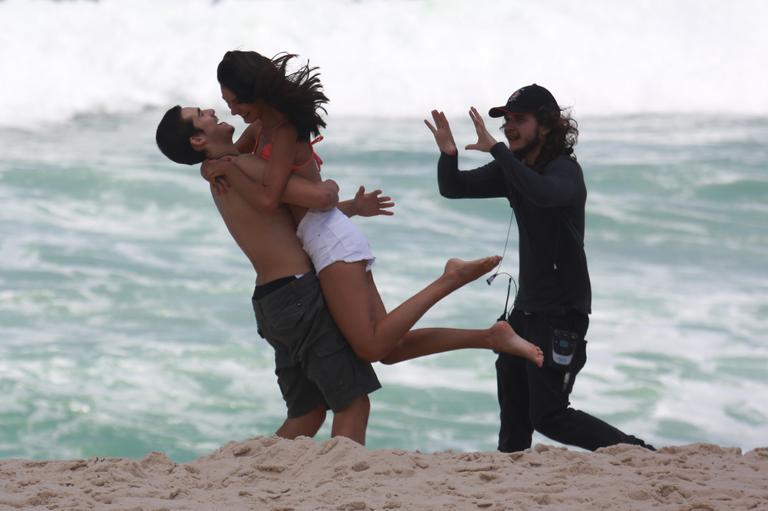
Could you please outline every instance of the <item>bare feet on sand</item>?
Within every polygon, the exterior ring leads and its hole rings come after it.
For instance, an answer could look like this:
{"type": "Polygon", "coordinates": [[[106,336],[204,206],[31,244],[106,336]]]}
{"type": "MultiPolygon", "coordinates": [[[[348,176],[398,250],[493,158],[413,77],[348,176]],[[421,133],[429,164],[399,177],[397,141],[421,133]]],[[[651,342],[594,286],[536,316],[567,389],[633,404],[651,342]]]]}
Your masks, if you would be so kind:
{"type": "Polygon", "coordinates": [[[539,347],[520,337],[506,321],[499,321],[490,328],[489,347],[495,351],[502,352],[527,359],[539,367],[543,365],[544,356],[542,351],[539,347]]]}
{"type": "Polygon", "coordinates": [[[444,276],[454,278],[459,287],[477,279],[494,268],[501,260],[501,256],[493,256],[467,261],[455,258],[449,259],[445,265],[444,276]]]}

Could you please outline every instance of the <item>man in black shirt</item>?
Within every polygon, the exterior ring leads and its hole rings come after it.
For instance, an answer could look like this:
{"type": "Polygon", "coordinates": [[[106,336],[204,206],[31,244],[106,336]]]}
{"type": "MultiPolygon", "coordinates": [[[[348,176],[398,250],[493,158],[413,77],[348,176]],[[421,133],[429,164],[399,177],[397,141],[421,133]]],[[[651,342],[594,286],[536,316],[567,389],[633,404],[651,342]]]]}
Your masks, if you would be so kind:
{"type": "Polygon", "coordinates": [[[496,141],[487,130],[479,113],[472,107],[470,114],[478,135],[477,143],[468,145],[465,149],[489,152],[494,158],[492,162],[471,171],[458,171],[458,151],[447,120],[442,112],[432,111],[434,125],[425,120],[441,152],[438,164],[438,184],[441,195],[448,198],[483,198],[506,197],[514,212],[519,232],[519,290],[508,321],[519,334],[545,351],[545,366],[540,368],[519,358],[499,353],[496,364],[501,423],[498,449],[503,452],[519,451],[530,447],[534,429],[554,440],[591,450],[619,443],[637,444],[651,448],[642,441],[586,413],[570,408],[569,397],[577,375],[586,362],[586,336],[591,308],[591,287],[583,244],[586,192],[582,170],[573,153],[578,134],[576,122],[560,109],[553,95],[543,87],[533,84],[513,92],[506,105],[490,109],[490,117],[504,117],[503,129],[509,146],[496,141]]]}

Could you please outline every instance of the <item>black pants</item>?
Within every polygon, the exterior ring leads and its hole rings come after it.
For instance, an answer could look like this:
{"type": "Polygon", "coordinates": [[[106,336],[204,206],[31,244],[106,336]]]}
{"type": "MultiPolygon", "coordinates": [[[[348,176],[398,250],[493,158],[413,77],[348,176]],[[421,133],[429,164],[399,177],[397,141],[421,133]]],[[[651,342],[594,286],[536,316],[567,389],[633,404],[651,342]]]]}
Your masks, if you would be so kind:
{"type": "MultiPolygon", "coordinates": [[[[501,423],[498,449],[503,452],[521,451],[530,447],[534,430],[556,441],[590,450],[620,443],[626,443],[646,446],[643,441],[625,433],[599,419],[581,411],[570,408],[569,396],[579,370],[583,367],[586,361],[586,341],[582,341],[575,354],[574,366],[568,381],[564,386],[564,371],[545,367],[539,368],[527,360],[501,353],[496,361],[498,393],[501,423]]],[[[554,329],[570,330],[577,333],[583,340],[588,328],[589,320],[587,315],[576,311],[557,313],[527,314],[516,309],[510,314],[509,322],[518,334],[545,350],[554,329]]]]}

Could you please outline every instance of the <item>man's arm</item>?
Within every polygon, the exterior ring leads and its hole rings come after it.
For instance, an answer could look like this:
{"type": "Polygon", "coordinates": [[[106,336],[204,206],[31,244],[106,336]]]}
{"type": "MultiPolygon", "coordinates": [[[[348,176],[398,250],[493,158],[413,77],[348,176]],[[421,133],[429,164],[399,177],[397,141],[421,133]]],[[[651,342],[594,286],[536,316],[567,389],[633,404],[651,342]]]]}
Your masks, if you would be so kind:
{"type": "Polygon", "coordinates": [[[437,170],[438,187],[441,195],[447,198],[494,198],[507,196],[507,188],[502,175],[499,170],[499,165],[495,162],[491,162],[481,167],[472,170],[462,171],[458,169],[458,155],[451,156],[445,153],[441,153],[438,163],[437,170]]]}
{"type": "Polygon", "coordinates": [[[438,185],[441,195],[447,198],[480,198],[503,197],[507,195],[504,181],[495,162],[470,171],[460,171],[458,167],[458,151],[449,124],[444,113],[434,109],[431,113],[434,125],[425,119],[424,122],[433,135],[441,154],[438,163],[438,185]]]}
{"type": "MultiPolygon", "coordinates": [[[[218,161],[214,171],[210,171],[204,176],[210,181],[214,181],[217,176],[223,176],[231,188],[240,195],[255,209],[261,211],[269,211],[273,210],[270,199],[261,183],[265,170],[265,165],[260,159],[251,155],[242,155],[227,161],[218,161]]],[[[280,201],[284,203],[312,209],[325,210],[335,207],[338,201],[338,187],[334,181],[313,182],[298,176],[291,176],[286,185],[285,191],[280,201]]]]}
{"type": "Polygon", "coordinates": [[[466,148],[491,153],[500,170],[509,193],[516,192],[540,207],[556,207],[572,205],[583,199],[586,192],[578,163],[568,158],[559,158],[546,165],[544,173],[540,173],[521,162],[505,144],[496,141],[487,129],[481,115],[473,106],[468,113],[475,127],[478,138],[478,142],[466,146],[466,148]]]}
{"type": "Polygon", "coordinates": [[[581,184],[581,175],[577,163],[569,158],[559,158],[547,164],[543,173],[539,173],[518,160],[508,147],[500,142],[492,147],[490,151],[501,170],[504,180],[508,187],[516,189],[525,197],[539,207],[561,207],[575,204],[583,199],[584,188],[581,184]]]}

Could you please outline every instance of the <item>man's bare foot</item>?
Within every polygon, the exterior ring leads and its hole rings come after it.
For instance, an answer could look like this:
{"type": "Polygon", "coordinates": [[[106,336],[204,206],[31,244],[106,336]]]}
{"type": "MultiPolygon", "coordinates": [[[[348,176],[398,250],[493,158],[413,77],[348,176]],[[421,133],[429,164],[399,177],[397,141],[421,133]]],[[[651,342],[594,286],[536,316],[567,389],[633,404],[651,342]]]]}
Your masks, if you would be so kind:
{"type": "Polygon", "coordinates": [[[491,270],[497,265],[501,259],[500,255],[483,258],[469,261],[465,261],[460,259],[454,258],[448,260],[445,266],[444,275],[455,279],[458,287],[462,286],[470,282],[475,280],[491,270]]]}
{"type": "Polygon", "coordinates": [[[531,361],[539,367],[543,366],[544,354],[540,348],[519,336],[509,324],[505,321],[499,321],[490,328],[489,343],[489,347],[495,351],[502,352],[515,356],[521,357],[531,361]]]}

